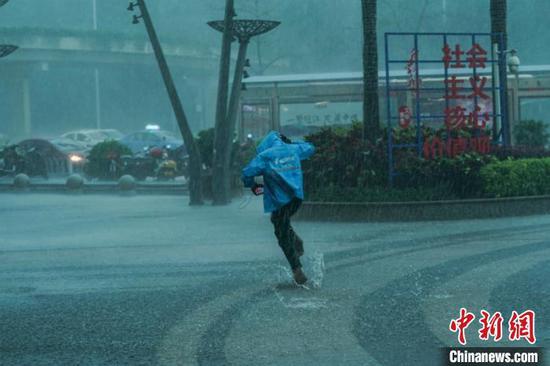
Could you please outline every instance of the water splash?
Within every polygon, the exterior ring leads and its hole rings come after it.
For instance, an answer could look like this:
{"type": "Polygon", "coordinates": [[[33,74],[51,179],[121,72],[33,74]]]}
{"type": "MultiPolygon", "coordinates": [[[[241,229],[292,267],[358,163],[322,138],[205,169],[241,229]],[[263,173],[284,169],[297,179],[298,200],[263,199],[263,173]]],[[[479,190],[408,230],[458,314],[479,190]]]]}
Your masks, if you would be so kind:
{"type": "Polygon", "coordinates": [[[321,288],[325,270],[324,255],[319,252],[314,252],[313,254],[302,257],[302,263],[304,271],[308,277],[308,282],[304,285],[297,285],[293,279],[292,273],[289,267],[278,265],[275,272],[276,285],[272,287],[274,293],[278,301],[286,308],[312,310],[326,308],[328,307],[328,301],[323,298],[313,296],[318,293],[314,290],[321,288]],[[301,289],[305,290],[308,292],[298,291],[301,289]]]}
{"type": "Polygon", "coordinates": [[[325,269],[324,257],[323,253],[317,251],[312,254],[301,257],[302,267],[304,272],[308,278],[306,285],[298,285],[294,283],[292,272],[288,266],[277,265],[275,271],[276,272],[275,279],[278,287],[300,287],[307,290],[314,289],[320,289],[323,281],[325,269]]]}
{"type": "Polygon", "coordinates": [[[302,260],[303,268],[305,272],[309,279],[307,283],[310,286],[315,289],[320,289],[322,285],[325,269],[324,254],[316,250],[313,254],[309,255],[305,255],[302,260]]]}

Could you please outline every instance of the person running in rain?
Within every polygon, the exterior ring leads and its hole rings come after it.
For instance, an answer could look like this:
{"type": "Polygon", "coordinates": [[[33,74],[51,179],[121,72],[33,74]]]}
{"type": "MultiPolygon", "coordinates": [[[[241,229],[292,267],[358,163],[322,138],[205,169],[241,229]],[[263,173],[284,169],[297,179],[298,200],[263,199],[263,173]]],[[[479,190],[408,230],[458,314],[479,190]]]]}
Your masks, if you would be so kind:
{"type": "Polygon", "coordinates": [[[294,279],[300,286],[308,280],[303,272],[300,257],[304,254],[303,241],[295,232],[291,225],[290,219],[298,210],[304,197],[303,188],[303,178],[300,161],[309,158],[314,152],[314,146],[306,142],[293,142],[285,136],[272,130],[264,138],[257,148],[257,156],[243,169],[241,178],[245,186],[251,189],[255,195],[264,194],[264,211],[271,214],[271,220],[278,243],[286,257],[292,270],[294,279]],[[254,179],[258,176],[263,176],[263,184],[258,184],[254,179]]]}

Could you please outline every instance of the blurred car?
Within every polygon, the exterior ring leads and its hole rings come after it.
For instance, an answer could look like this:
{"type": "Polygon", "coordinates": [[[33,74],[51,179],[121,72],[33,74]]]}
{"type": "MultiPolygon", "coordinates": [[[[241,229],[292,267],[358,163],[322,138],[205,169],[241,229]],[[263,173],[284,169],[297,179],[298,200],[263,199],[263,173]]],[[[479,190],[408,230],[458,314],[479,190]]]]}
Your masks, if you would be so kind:
{"type": "Polygon", "coordinates": [[[38,139],[28,139],[11,146],[20,158],[21,164],[14,170],[25,173],[31,176],[40,176],[47,177],[53,175],[64,175],[82,172],[89,150],[86,145],[77,143],[68,139],[56,139],[52,140],[38,139]]]}
{"type": "Polygon", "coordinates": [[[183,147],[183,141],[170,132],[162,130],[145,130],[143,131],[135,132],[125,136],[118,141],[127,146],[134,154],[143,153],[144,150],[148,150],[152,148],[158,148],[170,150],[185,150],[183,147]]]}
{"type": "Polygon", "coordinates": [[[117,130],[113,129],[89,129],[87,130],[81,130],[68,132],[62,135],[61,134],[61,138],[71,140],[79,143],[84,144],[89,148],[91,148],[97,144],[106,140],[119,140],[124,135],[117,130]]]}
{"type": "Polygon", "coordinates": [[[54,139],[49,141],[59,149],[59,150],[65,154],[68,160],[69,164],[69,173],[78,172],[82,172],[85,163],[90,150],[86,144],[82,144],[69,139],[54,139]]]}

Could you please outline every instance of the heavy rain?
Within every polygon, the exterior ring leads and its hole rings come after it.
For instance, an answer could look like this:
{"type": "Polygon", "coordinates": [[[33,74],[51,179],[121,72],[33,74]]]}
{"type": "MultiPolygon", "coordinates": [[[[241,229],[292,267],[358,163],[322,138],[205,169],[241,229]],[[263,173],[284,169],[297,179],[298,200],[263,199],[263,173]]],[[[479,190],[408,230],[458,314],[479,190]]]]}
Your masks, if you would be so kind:
{"type": "Polygon", "coordinates": [[[550,239],[550,37],[548,0],[56,0],[0,0],[0,357],[0,365],[460,365],[543,365],[550,340],[549,269],[550,239]]]}

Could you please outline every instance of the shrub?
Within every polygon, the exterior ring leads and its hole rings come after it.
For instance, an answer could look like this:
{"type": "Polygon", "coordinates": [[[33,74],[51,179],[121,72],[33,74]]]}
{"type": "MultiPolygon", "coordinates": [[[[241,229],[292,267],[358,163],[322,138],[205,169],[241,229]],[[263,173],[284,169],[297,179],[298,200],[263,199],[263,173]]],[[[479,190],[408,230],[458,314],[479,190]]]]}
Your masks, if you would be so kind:
{"type": "MultiPolygon", "coordinates": [[[[465,153],[454,158],[439,158],[432,160],[426,160],[419,157],[416,149],[396,149],[394,157],[396,171],[400,173],[395,180],[395,189],[389,190],[387,186],[388,168],[386,136],[373,144],[362,140],[362,125],[356,124],[351,129],[327,128],[305,138],[315,145],[316,153],[310,160],[303,163],[304,169],[305,186],[308,199],[326,201],[330,200],[375,201],[391,199],[401,200],[405,199],[412,200],[470,198],[482,197],[483,187],[479,173],[482,167],[496,160],[494,157],[471,152],[465,153]]],[[[397,129],[394,136],[396,143],[402,144],[416,142],[416,129],[397,129]]],[[[423,128],[424,138],[435,135],[445,138],[448,131],[423,128]]],[[[471,136],[471,131],[460,131],[452,133],[465,137],[471,136]]],[[[387,129],[383,134],[387,136],[387,129]]]]}
{"type": "MultiPolygon", "coordinates": [[[[241,144],[237,141],[234,141],[232,146],[231,157],[231,165],[236,175],[237,172],[240,176],[240,170],[254,157],[255,151],[255,145],[249,141],[241,144]]],[[[214,139],[215,131],[213,127],[199,132],[196,141],[200,151],[203,165],[208,169],[212,168],[213,161],[214,139]]]]}
{"type": "Polygon", "coordinates": [[[119,179],[122,173],[120,168],[114,172],[111,172],[111,165],[113,160],[117,167],[120,167],[120,157],[124,155],[132,155],[131,149],[115,140],[108,140],[95,145],[90,152],[87,163],[84,170],[86,174],[92,177],[102,179],[119,179]]]}
{"type": "Polygon", "coordinates": [[[445,199],[458,199],[444,186],[440,186],[432,188],[419,187],[392,189],[381,187],[367,188],[369,189],[355,187],[347,188],[339,188],[332,186],[328,186],[310,193],[307,198],[312,201],[333,202],[395,202],[418,201],[447,200],[445,199]]]}
{"type": "Polygon", "coordinates": [[[490,197],[499,197],[522,196],[550,194],[550,158],[544,158],[542,159],[530,159],[508,160],[496,162],[490,164],[482,168],[480,173],[484,189],[485,194],[490,197]]]}
{"type": "Polygon", "coordinates": [[[315,154],[309,159],[303,162],[303,166],[306,194],[318,195],[329,187],[336,189],[352,189],[357,188],[364,189],[384,186],[387,181],[387,161],[384,143],[380,140],[374,144],[363,140],[362,133],[362,125],[355,124],[350,128],[324,128],[318,132],[306,137],[307,141],[311,142],[316,148],[315,154]]]}
{"type": "Polygon", "coordinates": [[[209,129],[203,130],[198,133],[198,137],[196,138],[196,142],[200,152],[203,165],[207,168],[211,168],[212,166],[213,155],[214,139],[214,127],[209,129]]]}
{"type": "MultiPolygon", "coordinates": [[[[203,165],[206,171],[203,177],[203,193],[205,197],[210,198],[212,197],[212,169],[214,144],[215,128],[210,128],[205,130],[200,131],[196,140],[200,152],[203,165]]],[[[240,180],[241,171],[244,167],[254,157],[256,152],[254,143],[248,139],[246,142],[241,144],[237,141],[234,142],[232,146],[231,157],[231,168],[232,172],[231,183],[231,188],[234,190],[240,189],[241,185],[240,180]]]]}
{"type": "Polygon", "coordinates": [[[493,146],[491,149],[491,155],[495,156],[498,160],[514,159],[537,158],[550,157],[550,150],[540,147],[518,146],[493,146]]]}
{"type": "Polygon", "coordinates": [[[481,169],[488,164],[496,160],[494,157],[475,153],[466,153],[453,158],[440,158],[432,160],[426,160],[416,157],[410,157],[401,161],[399,170],[402,174],[397,180],[397,186],[402,188],[417,187],[421,187],[427,189],[436,189],[441,192],[445,189],[448,193],[449,197],[466,198],[474,198],[481,197],[483,193],[483,188],[480,173],[481,169]]]}
{"type": "Polygon", "coordinates": [[[523,120],[518,123],[514,128],[514,134],[517,145],[542,148],[546,146],[548,142],[550,136],[546,130],[546,126],[543,121],[527,120],[523,120]]]}

